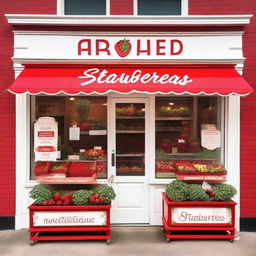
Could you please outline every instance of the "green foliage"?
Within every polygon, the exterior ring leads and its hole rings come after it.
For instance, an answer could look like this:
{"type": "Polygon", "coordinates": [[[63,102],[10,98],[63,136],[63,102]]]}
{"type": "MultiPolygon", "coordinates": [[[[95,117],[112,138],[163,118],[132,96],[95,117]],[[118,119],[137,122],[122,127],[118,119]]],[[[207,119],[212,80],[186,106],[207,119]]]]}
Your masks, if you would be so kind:
{"type": "Polygon", "coordinates": [[[72,148],[68,145],[66,144],[62,144],[59,148],[59,149],[61,152],[61,158],[63,159],[67,159],[68,157],[68,155],[72,155],[74,153],[72,148]]]}
{"type": "Polygon", "coordinates": [[[237,193],[236,189],[232,185],[226,184],[218,184],[214,186],[213,189],[212,189],[215,194],[214,199],[214,201],[230,201],[235,194],[237,193]]]}
{"type": "Polygon", "coordinates": [[[106,203],[110,203],[111,201],[111,200],[115,199],[116,195],[112,187],[107,185],[103,185],[96,188],[96,193],[103,197],[104,197],[106,203]]]}
{"type": "Polygon", "coordinates": [[[209,197],[207,193],[204,190],[201,185],[195,184],[191,184],[190,186],[189,184],[187,199],[191,201],[209,201],[209,197]]]}
{"type": "Polygon", "coordinates": [[[86,121],[90,111],[90,101],[85,99],[81,99],[81,100],[76,101],[75,105],[76,109],[79,114],[79,122],[83,122],[86,121]]]}
{"type": "Polygon", "coordinates": [[[199,158],[202,159],[215,159],[216,157],[216,150],[212,150],[204,149],[199,153],[199,158]]]}
{"type": "Polygon", "coordinates": [[[77,190],[79,191],[75,191],[72,195],[72,201],[73,201],[75,205],[79,206],[86,205],[91,194],[90,191],[86,190],[77,190]]]}
{"type": "Polygon", "coordinates": [[[188,189],[188,184],[182,181],[176,180],[175,180],[167,186],[166,191],[165,190],[167,197],[175,201],[185,201],[187,197],[188,189]]]}
{"type": "Polygon", "coordinates": [[[35,186],[34,186],[32,190],[30,192],[30,197],[35,200],[38,204],[40,204],[44,201],[47,201],[52,198],[53,195],[51,190],[49,186],[45,184],[39,184],[35,186]]]}

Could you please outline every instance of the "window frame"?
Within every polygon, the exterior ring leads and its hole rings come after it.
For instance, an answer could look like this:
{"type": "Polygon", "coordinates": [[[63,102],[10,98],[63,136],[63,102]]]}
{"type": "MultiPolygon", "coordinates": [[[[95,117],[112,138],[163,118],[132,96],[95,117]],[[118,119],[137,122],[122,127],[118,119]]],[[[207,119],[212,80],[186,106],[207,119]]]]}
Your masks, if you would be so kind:
{"type": "MultiPolygon", "coordinates": [[[[188,14],[188,1],[190,0],[181,0],[181,14],[179,15],[161,15],[164,16],[187,16],[188,14]]],[[[134,10],[134,16],[140,16],[138,17],[148,16],[146,15],[139,15],[138,12],[138,0],[133,0],[134,10]]],[[[151,15],[154,16],[160,16],[158,15],[151,15]]]]}
{"type": "MultiPolygon", "coordinates": [[[[67,16],[69,15],[65,15],[65,0],[57,0],[57,15],[63,15],[67,16]]],[[[110,0],[106,0],[106,14],[104,15],[98,15],[101,16],[110,16],[110,0]]],[[[99,16],[97,15],[83,15],[86,16],[99,16]]]]}
{"type": "MultiPolygon", "coordinates": [[[[64,13],[65,8],[65,4],[64,1],[66,0],[57,0],[57,15],[65,15],[64,13]]],[[[181,0],[181,15],[177,15],[180,16],[187,16],[188,14],[188,1],[190,0],[181,0]]],[[[133,16],[147,16],[145,15],[138,15],[138,0],[133,0],[133,7],[134,5],[133,12],[133,16]]],[[[110,0],[106,0],[106,15],[103,16],[112,16],[114,15],[110,15],[110,0]]],[[[92,16],[90,15],[83,15],[86,16],[92,16]]],[[[174,15],[169,15],[172,16],[174,15]]],[[[157,16],[156,14],[155,16],[157,16]]]]}

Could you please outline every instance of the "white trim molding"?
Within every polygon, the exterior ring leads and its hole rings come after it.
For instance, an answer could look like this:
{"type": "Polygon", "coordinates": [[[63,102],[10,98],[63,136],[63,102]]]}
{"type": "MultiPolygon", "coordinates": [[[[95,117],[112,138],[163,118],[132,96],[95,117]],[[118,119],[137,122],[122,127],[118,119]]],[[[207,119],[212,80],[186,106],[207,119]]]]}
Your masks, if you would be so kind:
{"type": "Polygon", "coordinates": [[[225,122],[225,166],[228,171],[227,176],[228,183],[234,186],[237,190],[237,194],[234,199],[237,203],[236,210],[236,214],[235,218],[236,228],[239,232],[240,226],[240,168],[240,96],[229,96],[226,101],[226,105],[225,110],[226,110],[225,117],[226,115],[225,122]]]}
{"type": "Polygon", "coordinates": [[[10,14],[5,14],[9,24],[18,25],[52,25],[61,26],[84,25],[141,25],[168,25],[172,26],[179,25],[198,25],[213,26],[219,25],[238,26],[249,24],[252,15],[204,15],[174,16],[131,16],[113,15],[109,16],[101,15],[95,16],[73,15],[32,15],[10,14]]]}

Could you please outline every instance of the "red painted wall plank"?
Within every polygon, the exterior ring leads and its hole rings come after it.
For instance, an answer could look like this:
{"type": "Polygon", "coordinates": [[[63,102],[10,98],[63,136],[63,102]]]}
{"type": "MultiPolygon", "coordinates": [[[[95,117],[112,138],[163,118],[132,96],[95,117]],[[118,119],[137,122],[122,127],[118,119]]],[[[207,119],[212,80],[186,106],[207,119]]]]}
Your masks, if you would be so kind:
{"type": "Polygon", "coordinates": [[[133,15],[133,0],[128,0],[124,1],[122,0],[110,0],[110,14],[113,15],[133,15]]]}
{"type": "Polygon", "coordinates": [[[0,172],[1,176],[0,181],[0,195],[1,193],[0,201],[0,216],[15,216],[15,96],[7,92],[6,91],[14,79],[14,75],[11,57],[13,56],[13,38],[12,27],[8,24],[4,14],[56,14],[56,0],[46,0],[42,1],[36,0],[1,0],[0,3],[0,118],[1,122],[0,129],[1,138],[0,143],[0,172]]]}

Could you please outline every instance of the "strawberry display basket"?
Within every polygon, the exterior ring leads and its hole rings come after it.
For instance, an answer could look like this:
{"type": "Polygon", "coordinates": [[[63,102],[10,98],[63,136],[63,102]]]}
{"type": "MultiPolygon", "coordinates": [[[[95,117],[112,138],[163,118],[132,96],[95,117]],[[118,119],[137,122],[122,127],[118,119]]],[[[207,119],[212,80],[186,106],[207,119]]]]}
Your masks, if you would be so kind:
{"type": "Polygon", "coordinates": [[[162,221],[166,236],[166,240],[168,243],[172,239],[228,239],[233,242],[235,235],[235,207],[236,203],[234,201],[222,202],[211,201],[203,202],[188,201],[174,202],[169,200],[165,193],[162,193],[162,208],[162,221]]]}
{"type": "Polygon", "coordinates": [[[41,206],[35,203],[29,206],[29,213],[30,221],[29,225],[30,239],[30,245],[33,245],[35,241],[58,240],[106,240],[108,245],[110,242],[110,212],[111,204],[101,205],[72,206],[41,206]]]}

